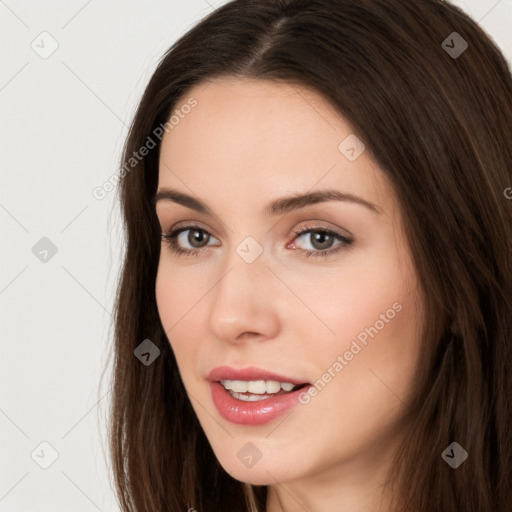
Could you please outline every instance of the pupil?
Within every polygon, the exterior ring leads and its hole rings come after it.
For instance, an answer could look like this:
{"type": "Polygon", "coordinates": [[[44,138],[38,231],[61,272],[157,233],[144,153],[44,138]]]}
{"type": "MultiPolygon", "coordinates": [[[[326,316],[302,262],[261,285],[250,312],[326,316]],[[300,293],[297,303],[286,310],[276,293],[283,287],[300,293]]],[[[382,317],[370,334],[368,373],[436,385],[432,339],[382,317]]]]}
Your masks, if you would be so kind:
{"type": "Polygon", "coordinates": [[[189,234],[188,240],[191,244],[193,246],[201,246],[201,242],[205,239],[207,238],[205,233],[201,231],[197,230],[193,231],[190,231],[189,234]]]}
{"type": "Polygon", "coordinates": [[[317,232],[314,237],[314,241],[313,245],[317,244],[317,242],[320,246],[319,249],[324,249],[329,247],[329,242],[332,242],[331,237],[328,233],[324,232],[317,232]]]}

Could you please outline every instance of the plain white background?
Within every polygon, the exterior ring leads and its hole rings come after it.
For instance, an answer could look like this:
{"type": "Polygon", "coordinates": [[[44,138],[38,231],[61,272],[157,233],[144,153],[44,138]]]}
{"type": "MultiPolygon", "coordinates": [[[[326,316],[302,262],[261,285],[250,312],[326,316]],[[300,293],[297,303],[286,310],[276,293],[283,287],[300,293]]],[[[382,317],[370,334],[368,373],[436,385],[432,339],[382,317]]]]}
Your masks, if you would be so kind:
{"type": "MultiPolygon", "coordinates": [[[[0,512],[119,511],[109,480],[104,418],[109,406],[108,376],[100,382],[101,372],[107,362],[110,317],[123,243],[113,191],[103,200],[94,199],[92,191],[116,172],[123,141],[142,91],[161,56],[174,41],[213,9],[226,2],[208,0],[166,1],[76,0],[44,2],[13,0],[0,1],[0,43],[3,49],[0,76],[1,161],[0,226],[2,237],[2,261],[0,269],[0,305],[2,309],[0,375],[0,427],[1,431],[0,512]]],[[[512,64],[512,0],[458,0],[453,3],[463,8],[493,37],[512,64]]]]}

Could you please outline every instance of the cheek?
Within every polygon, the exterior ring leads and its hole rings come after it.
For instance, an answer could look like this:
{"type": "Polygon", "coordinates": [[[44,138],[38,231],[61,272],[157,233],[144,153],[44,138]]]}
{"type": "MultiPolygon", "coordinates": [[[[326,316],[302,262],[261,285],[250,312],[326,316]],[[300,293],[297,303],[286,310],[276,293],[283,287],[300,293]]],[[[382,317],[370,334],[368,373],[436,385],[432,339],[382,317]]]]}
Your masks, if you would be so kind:
{"type": "Polygon", "coordinates": [[[166,253],[167,249],[162,246],[162,253],[160,259],[156,280],[155,289],[156,298],[159,314],[166,331],[172,328],[172,332],[180,327],[180,325],[189,320],[190,316],[195,314],[197,309],[194,305],[198,304],[208,291],[208,285],[200,274],[191,267],[180,268],[179,265],[173,264],[171,258],[166,253]]]}
{"type": "MultiPolygon", "coordinates": [[[[303,340],[308,342],[300,357],[307,359],[316,370],[316,387],[321,391],[305,406],[305,419],[294,434],[307,436],[310,431],[322,431],[322,435],[314,438],[310,447],[310,453],[316,453],[323,463],[333,463],[340,458],[353,456],[364,447],[370,447],[380,440],[392,437],[402,419],[411,387],[413,383],[420,345],[419,330],[421,317],[418,297],[412,276],[407,277],[407,269],[384,265],[373,268],[357,275],[330,281],[320,294],[308,297],[316,307],[322,319],[336,334],[319,337],[310,326],[308,332],[305,319],[301,325],[308,336],[303,340]],[[340,431],[345,442],[340,444],[333,441],[340,438],[340,431]],[[322,439],[331,440],[326,444],[322,439]]],[[[318,333],[320,323],[316,321],[318,333]]]]}
{"type": "Polygon", "coordinates": [[[197,348],[197,344],[189,341],[200,339],[200,333],[196,332],[198,323],[192,321],[200,307],[200,299],[208,289],[202,290],[200,286],[192,286],[186,272],[175,272],[167,262],[161,260],[158,270],[155,288],[155,294],[159,316],[163,327],[181,370],[192,365],[195,357],[194,352],[197,348]]]}
{"type": "MultiPolygon", "coordinates": [[[[323,336],[314,336],[315,343],[322,342],[328,352],[330,346],[337,350],[342,349],[344,343],[350,346],[350,341],[362,333],[360,339],[364,340],[366,329],[370,329],[377,324],[378,336],[398,340],[406,338],[412,334],[419,316],[416,310],[418,299],[417,295],[418,285],[412,263],[406,255],[401,254],[388,243],[383,243],[371,250],[355,252],[344,258],[343,264],[328,270],[323,269],[316,274],[316,283],[312,278],[305,282],[302,276],[288,276],[294,290],[317,315],[316,328],[323,336]]],[[[296,319],[305,327],[307,323],[316,323],[313,316],[296,315],[296,319]]]]}
{"type": "Polygon", "coordinates": [[[319,379],[326,371],[337,376],[325,387],[338,394],[341,409],[347,407],[353,411],[360,410],[362,404],[373,403],[377,406],[395,403],[398,397],[405,399],[412,382],[419,352],[422,316],[419,289],[411,260],[388,248],[346,260],[346,267],[334,269],[329,279],[322,279],[316,288],[302,288],[304,300],[315,310],[322,321],[332,332],[328,331],[320,322],[311,317],[307,319],[297,316],[301,332],[308,333],[303,338],[307,345],[300,356],[307,358],[317,369],[319,379]],[[342,368],[336,364],[340,355],[343,359],[342,368]]]}

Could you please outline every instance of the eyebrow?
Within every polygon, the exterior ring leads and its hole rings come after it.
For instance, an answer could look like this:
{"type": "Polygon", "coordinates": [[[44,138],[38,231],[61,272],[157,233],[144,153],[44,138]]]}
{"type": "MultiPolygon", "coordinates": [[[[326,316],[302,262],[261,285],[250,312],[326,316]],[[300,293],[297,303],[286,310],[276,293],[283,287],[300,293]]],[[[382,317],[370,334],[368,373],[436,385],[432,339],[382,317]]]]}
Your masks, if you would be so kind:
{"type": "MultiPolygon", "coordinates": [[[[303,208],[310,205],[330,201],[343,201],[355,203],[364,206],[373,212],[380,213],[379,208],[374,204],[354,194],[346,193],[333,189],[327,189],[309,193],[275,199],[264,208],[264,215],[274,216],[287,213],[294,210],[303,208]]],[[[154,205],[161,201],[170,201],[208,215],[214,215],[208,206],[198,199],[174,189],[163,187],[157,191],[153,200],[154,205]]]]}

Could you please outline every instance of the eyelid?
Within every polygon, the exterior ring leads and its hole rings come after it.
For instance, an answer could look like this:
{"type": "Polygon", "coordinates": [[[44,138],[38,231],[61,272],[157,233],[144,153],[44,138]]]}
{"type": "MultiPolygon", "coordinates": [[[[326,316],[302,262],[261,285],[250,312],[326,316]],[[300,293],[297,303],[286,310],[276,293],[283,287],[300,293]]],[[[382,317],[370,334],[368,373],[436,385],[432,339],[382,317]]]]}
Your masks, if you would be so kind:
{"type": "Polygon", "coordinates": [[[196,227],[201,229],[209,233],[210,235],[212,230],[204,225],[201,221],[193,220],[189,220],[191,221],[181,221],[173,225],[168,231],[174,231],[178,229],[185,228],[194,228],[196,227]]]}
{"type": "Polygon", "coordinates": [[[324,221],[317,220],[313,219],[314,220],[309,220],[299,224],[300,227],[294,229],[292,232],[296,234],[305,231],[311,230],[318,231],[323,230],[328,231],[347,238],[353,238],[354,236],[350,231],[337,225],[333,225],[324,221]]]}
{"type": "Polygon", "coordinates": [[[318,232],[322,232],[326,233],[333,238],[337,240],[338,243],[327,249],[319,250],[304,249],[300,247],[295,247],[294,249],[305,254],[306,257],[315,256],[321,256],[326,257],[332,254],[333,255],[344,248],[347,248],[353,244],[354,240],[352,234],[346,236],[331,228],[320,224],[312,226],[307,223],[300,228],[294,230],[295,236],[291,242],[286,245],[287,249],[291,244],[295,245],[297,239],[308,234],[318,232]]]}

